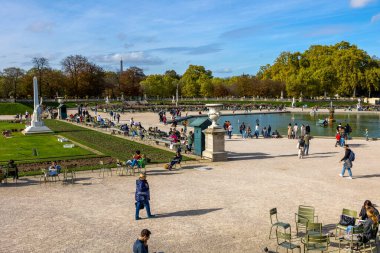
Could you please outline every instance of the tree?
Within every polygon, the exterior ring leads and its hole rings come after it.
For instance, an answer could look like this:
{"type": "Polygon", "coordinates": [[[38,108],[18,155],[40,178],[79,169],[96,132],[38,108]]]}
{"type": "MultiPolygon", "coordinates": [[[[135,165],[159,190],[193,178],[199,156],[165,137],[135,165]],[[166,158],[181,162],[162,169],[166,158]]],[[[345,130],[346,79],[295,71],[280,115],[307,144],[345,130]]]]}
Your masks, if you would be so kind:
{"type": "Polygon", "coordinates": [[[124,93],[125,95],[130,96],[138,96],[142,95],[142,91],[140,88],[140,82],[144,80],[145,79],[145,75],[142,69],[137,67],[130,67],[120,75],[120,91],[124,93]]]}
{"type": "Polygon", "coordinates": [[[47,58],[41,57],[34,57],[32,60],[34,67],[37,71],[38,75],[39,87],[39,97],[42,97],[42,91],[43,85],[42,81],[44,72],[49,68],[49,63],[47,58]]]}
{"type": "Polygon", "coordinates": [[[368,91],[368,97],[371,97],[371,92],[374,91],[379,91],[380,85],[380,68],[370,68],[372,69],[367,69],[365,72],[365,87],[368,91]]]}
{"type": "Polygon", "coordinates": [[[213,94],[213,90],[212,79],[204,73],[199,77],[198,82],[200,86],[200,94],[204,97],[211,97],[213,94]]]}
{"type": "Polygon", "coordinates": [[[188,97],[198,97],[200,94],[200,84],[199,80],[203,73],[203,79],[207,78],[210,79],[212,78],[212,73],[210,70],[206,70],[203,66],[191,65],[190,64],[188,68],[182,77],[180,81],[181,85],[181,91],[183,96],[188,97]]]}
{"type": "Polygon", "coordinates": [[[67,86],[68,90],[67,91],[69,95],[78,96],[78,97],[93,96],[101,95],[103,93],[105,84],[104,77],[104,73],[103,69],[95,64],[88,61],[86,57],[79,55],[66,57],[61,63],[62,64],[63,72],[69,77],[69,82],[67,86]]]}
{"type": "Polygon", "coordinates": [[[17,85],[20,78],[24,75],[25,71],[19,68],[14,67],[10,67],[3,70],[3,88],[4,94],[5,96],[9,96],[13,95],[13,96],[16,101],[17,97],[17,85]],[[9,90],[12,89],[12,91],[9,90]]]}
{"type": "Polygon", "coordinates": [[[229,92],[228,93],[227,82],[229,82],[225,79],[219,78],[213,78],[211,82],[212,82],[213,90],[213,96],[216,97],[221,97],[228,96],[229,92]]]}

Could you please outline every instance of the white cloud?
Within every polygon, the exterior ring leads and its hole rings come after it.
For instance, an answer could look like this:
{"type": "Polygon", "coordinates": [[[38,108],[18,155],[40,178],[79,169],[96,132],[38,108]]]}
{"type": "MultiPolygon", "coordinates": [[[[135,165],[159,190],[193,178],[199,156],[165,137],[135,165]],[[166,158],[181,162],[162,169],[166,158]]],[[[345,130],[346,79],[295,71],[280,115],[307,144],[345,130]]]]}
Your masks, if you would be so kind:
{"type": "Polygon", "coordinates": [[[227,68],[218,69],[212,72],[217,73],[224,74],[228,73],[232,73],[233,72],[232,69],[227,67],[227,68]]]}
{"type": "Polygon", "coordinates": [[[373,16],[372,15],[371,22],[374,23],[380,20],[380,13],[377,14],[373,16]]]}
{"type": "Polygon", "coordinates": [[[108,63],[119,62],[122,58],[124,63],[135,65],[133,64],[140,65],[159,65],[163,63],[162,59],[149,55],[142,51],[132,51],[134,52],[121,53],[123,54],[117,53],[105,55],[100,55],[92,57],[91,57],[95,62],[108,63]]]}
{"type": "Polygon", "coordinates": [[[353,8],[360,8],[364,7],[370,3],[376,1],[374,0],[350,0],[350,6],[353,8]]]}

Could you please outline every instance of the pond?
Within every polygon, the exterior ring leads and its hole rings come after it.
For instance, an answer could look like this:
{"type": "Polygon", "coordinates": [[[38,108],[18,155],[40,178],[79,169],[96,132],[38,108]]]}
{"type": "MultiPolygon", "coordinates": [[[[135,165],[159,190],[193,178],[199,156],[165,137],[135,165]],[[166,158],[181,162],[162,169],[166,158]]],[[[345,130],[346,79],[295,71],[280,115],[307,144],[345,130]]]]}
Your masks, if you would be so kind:
{"type": "Polygon", "coordinates": [[[336,121],[332,126],[322,127],[317,124],[318,120],[328,118],[328,114],[318,113],[317,115],[313,116],[308,113],[280,113],[276,114],[259,114],[243,115],[223,116],[219,119],[218,123],[222,126],[225,121],[229,120],[232,124],[234,134],[238,134],[241,123],[244,122],[246,126],[251,126],[253,132],[257,121],[259,122],[260,128],[271,125],[272,132],[277,129],[281,135],[287,135],[287,127],[290,122],[293,126],[296,122],[300,128],[303,123],[306,127],[307,123],[311,128],[311,134],[314,136],[335,136],[337,124],[341,123],[344,127],[347,123],[351,126],[352,130],[351,136],[356,137],[364,137],[365,131],[367,129],[371,138],[380,138],[380,114],[350,113],[336,113],[335,116],[336,121]]]}

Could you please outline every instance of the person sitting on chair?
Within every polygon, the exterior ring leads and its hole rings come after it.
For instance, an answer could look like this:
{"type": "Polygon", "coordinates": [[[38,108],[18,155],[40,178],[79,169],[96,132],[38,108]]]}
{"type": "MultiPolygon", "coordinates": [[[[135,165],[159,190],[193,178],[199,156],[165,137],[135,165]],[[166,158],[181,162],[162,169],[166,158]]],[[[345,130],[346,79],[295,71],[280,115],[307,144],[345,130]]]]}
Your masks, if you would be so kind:
{"type": "Polygon", "coordinates": [[[126,163],[126,164],[131,166],[133,168],[136,164],[139,168],[138,160],[142,158],[140,150],[136,150],[136,151],[132,159],[133,160],[128,160],[126,163]]]}
{"type": "Polygon", "coordinates": [[[15,160],[10,160],[8,163],[8,172],[7,176],[12,176],[14,180],[15,179],[18,179],[18,170],[17,166],[14,161],[15,160]]]}
{"type": "Polygon", "coordinates": [[[49,166],[48,171],[49,176],[54,176],[59,174],[56,162],[53,161],[51,164],[51,166],[49,166]]]}
{"type": "Polygon", "coordinates": [[[182,159],[182,155],[181,155],[180,151],[177,151],[175,156],[171,162],[170,163],[168,167],[169,170],[171,170],[174,165],[178,163],[178,164],[180,163],[182,159]]]}

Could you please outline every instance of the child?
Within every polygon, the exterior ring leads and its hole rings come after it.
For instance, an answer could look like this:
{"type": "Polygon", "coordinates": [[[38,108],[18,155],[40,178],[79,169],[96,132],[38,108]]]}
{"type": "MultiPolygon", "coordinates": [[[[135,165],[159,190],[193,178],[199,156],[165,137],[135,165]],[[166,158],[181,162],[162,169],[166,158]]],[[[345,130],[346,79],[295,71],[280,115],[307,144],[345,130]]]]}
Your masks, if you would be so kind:
{"type": "Polygon", "coordinates": [[[335,146],[336,148],[339,144],[340,146],[340,141],[341,137],[339,131],[337,131],[335,138],[336,138],[336,142],[335,146]]]}

